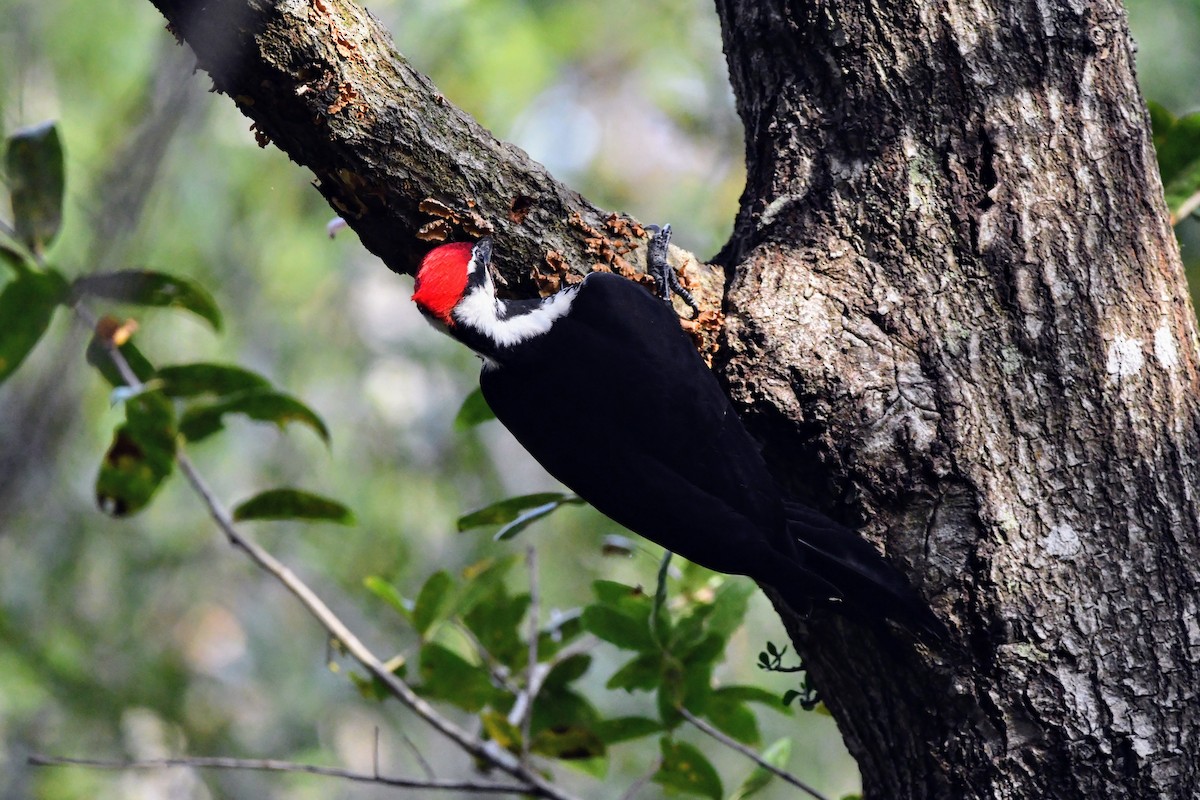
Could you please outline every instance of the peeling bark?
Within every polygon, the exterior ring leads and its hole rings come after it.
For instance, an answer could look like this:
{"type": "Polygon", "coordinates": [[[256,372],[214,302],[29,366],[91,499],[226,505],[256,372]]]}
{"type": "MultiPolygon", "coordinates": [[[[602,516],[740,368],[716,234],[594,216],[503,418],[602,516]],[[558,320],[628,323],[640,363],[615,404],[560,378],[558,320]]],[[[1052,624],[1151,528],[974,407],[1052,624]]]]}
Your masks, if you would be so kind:
{"type": "Polygon", "coordinates": [[[1114,2],[812,2],[717,0],[738,106],[747,130],[748,182],[734,234],[719,259],[730,269],[725,377],[779,471],[800,495],[870,532],[958,631],[960,651],[917,653],[887,635],[867,639],[829,619],[792,620],[791,628],[863,771],[865,796],[895,798],[1128,798],[1193,796],[1200,781],[1200,625],[1196,620],[1200,543],[1196,498],[1200,381],[1196,325],[1162,194],[1123,10],[1114,2]]]}

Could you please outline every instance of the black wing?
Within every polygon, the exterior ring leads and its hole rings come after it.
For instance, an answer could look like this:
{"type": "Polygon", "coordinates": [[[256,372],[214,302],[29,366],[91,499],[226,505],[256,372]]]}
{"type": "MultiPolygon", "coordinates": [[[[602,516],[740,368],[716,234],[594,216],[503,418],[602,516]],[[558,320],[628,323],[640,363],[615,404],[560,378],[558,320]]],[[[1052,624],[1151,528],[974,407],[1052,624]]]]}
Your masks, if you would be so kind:
{"type": "Polygon", "coordinates": [[[762,573],[762,563],[795,553],[785,533],[781,495],[755,444],[669,306],[633,282],[612,274],[594,273],[585,279],[569,311],[545,336],[496,353],[497,366],[485,369],[481,376],[482,392],[499,419],[549,472],[613,520],[695,562],[721,571],[755,575],[762,573]]]}

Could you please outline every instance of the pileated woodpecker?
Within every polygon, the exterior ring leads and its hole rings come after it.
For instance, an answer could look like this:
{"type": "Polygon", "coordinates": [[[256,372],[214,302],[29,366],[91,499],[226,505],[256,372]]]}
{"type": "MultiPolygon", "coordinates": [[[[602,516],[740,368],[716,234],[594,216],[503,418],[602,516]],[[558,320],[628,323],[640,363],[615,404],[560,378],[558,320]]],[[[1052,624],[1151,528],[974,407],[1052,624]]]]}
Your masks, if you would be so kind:
{"type": "Polygon", "coordinates": [[[681,327],[669,301],[672,273],[666,262],[668,225],[650,243],[648,260],[664,297],[656,297],[638,284],[608,272],[592,272],[581,283],[540,299],[498,300],[489,267],[492,239],[442,245],[427,253],[417,274],[413,300],[432,323],[482,357],[481,391],[498,419],[548,472],[611,519],[691,561],[720,572],[746,575],[775,589],[797,613],[806,613],[815,604],[830,606],[855,619],[890,619],[937,640],[945,634],[943,625],[904,580],[866,540],[820,513],[785,497],[722,389],[681,327]]]}

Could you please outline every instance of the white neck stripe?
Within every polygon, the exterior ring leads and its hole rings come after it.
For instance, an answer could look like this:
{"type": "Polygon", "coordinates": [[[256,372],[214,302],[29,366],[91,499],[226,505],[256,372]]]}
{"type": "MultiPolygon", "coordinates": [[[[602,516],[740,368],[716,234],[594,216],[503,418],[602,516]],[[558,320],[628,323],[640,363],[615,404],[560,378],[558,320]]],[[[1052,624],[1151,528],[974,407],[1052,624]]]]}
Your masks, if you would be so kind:
{"type": "Polygon", "coordinates": [[[508,347],[547,333],[556,321],[567,314],[577,293],[575,286],[544,299],[530,311],[509,317],[503,317],[504,305],[494,297],[489,280],[485,286],[478,287],[467,293],[451,312],[456,323],[469,327],[491,340],[498,347],[508,347]]]}

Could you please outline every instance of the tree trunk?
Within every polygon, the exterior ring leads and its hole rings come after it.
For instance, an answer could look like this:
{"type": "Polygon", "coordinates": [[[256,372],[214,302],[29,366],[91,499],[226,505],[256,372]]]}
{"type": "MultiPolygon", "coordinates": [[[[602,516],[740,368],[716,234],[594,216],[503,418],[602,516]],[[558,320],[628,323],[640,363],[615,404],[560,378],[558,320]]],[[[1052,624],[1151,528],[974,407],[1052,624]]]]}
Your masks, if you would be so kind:
{"type": "Polygon", "coordinates": [[[729,270],[724,377],[772,462],[796,494],[873,536],[955,630],[955,643],[933,653],[887,631],[868,634],[826,616],[789,620],[793,636],[861,768],[869,798],[1192,798],[1200,785],[1200,625],[1197,621],[1200,545],[1196,496],[1200,382],[1196,325],[1160,185],[1123,10],[1115,0],[903,3],[717,0],[738,108],[746,127],[748,180],[734,234],[718,260],[729,270]]]}

